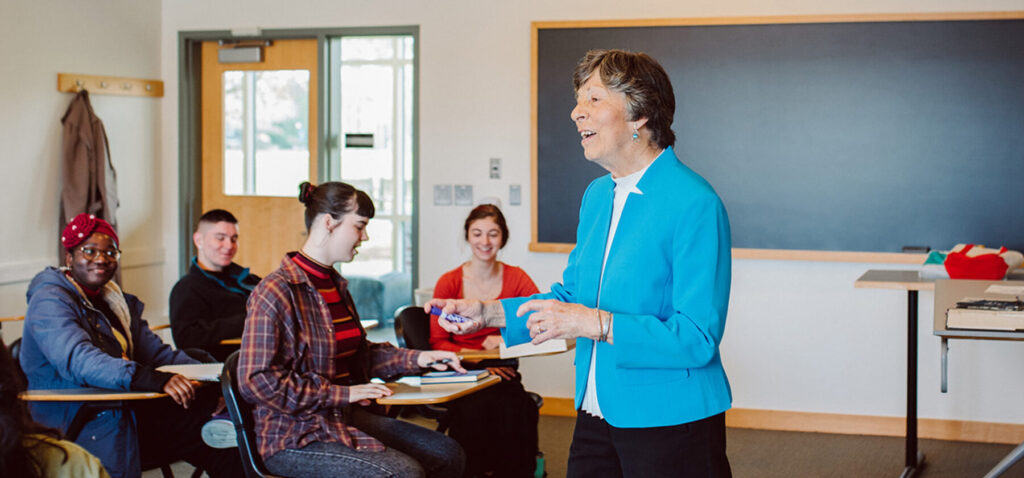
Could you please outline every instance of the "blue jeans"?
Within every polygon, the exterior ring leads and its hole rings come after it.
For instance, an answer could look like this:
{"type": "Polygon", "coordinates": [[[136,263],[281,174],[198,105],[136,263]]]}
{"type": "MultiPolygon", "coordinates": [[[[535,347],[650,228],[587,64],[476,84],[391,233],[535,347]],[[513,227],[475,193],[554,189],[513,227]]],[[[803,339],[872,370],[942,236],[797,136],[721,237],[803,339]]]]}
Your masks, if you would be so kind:
{"type": "Polygon", "coordinates": [[[287,449],[277,453],[264,461],[270,473],[289,477],[332,478],[339,476],[356,477],[420,477],[457,478],[462,476],[465,460],[463,449],[452,439],[438,432],[409,423],[372,414],[357,406],[353,409],[351,425],[381,441],[387,448],[382,452],[371,452],[359,451],[338,442],[314,442],[300,449],[287,449]]]}

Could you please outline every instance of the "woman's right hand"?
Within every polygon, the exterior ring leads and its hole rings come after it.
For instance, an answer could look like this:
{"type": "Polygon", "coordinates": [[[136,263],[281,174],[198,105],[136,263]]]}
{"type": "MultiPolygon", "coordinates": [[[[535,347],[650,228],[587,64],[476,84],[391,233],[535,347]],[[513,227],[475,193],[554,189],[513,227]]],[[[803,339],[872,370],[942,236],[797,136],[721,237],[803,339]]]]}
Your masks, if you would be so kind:
{"type": "Polygon", "coordinates": [[[187,409],[195,397],[195,387],[189,379],[181,375],[175,374],[165,384],[163,388],[163,392],[168,394],[176,403],[187,409]]]}
{"type": "Polygon", "coordinates": [[[438,319],[438,323],[444,330],[457,335],[461,335],[475,332],[481,329],[485,326],[483,317],[484,307],[482,301],[471,299],[463,299],[459,300],[451,299],[434,299],[429,301],[423,308],[430,315],[432,307],[440,308],[443,312],[458,314],[470,320],[463,322],[453,322],[440,317],[438,319]]]}
{"type": "Polygon", "coordinates": [[[393,393],[390,389],[383,384],[373,383],[364,384],[349,386],[349,402],[365,406],[370,404],[370,401],[392,395],[393,393]]]}

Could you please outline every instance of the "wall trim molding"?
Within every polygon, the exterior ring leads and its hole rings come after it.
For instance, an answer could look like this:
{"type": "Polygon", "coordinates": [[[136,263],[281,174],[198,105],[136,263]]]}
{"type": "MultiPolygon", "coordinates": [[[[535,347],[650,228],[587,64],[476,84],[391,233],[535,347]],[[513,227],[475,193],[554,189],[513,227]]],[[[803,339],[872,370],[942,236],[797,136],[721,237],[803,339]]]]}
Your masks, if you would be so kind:
{"type": "MultiPolygon", "coordinates": [[[[726,413],[726,423],[728,427],[769,430],[903,437],[905,433],[905,417],[895,417],[772,410],[733,408],[726,413]]],[[[1024,424],[1015,424],[942,419],[920,418],[918,422],[918,433],[920,438],[1015,445],[1024,442],[1024,424]]],[[[544,404],[540,411],[542,415],[572,417],[576,415],[572,398],[544,397],[544,404]]]]}
{"type": "MultiPolygon", "coordinates": [[[[56,265],[56,260],[38,258],[29,260],[0,263],[0,285],[27,283],[38,273],[47,266],[56,265]]],[[[143,247],[123,249],[120,266],[122,270],[161,265],[165,263],[165,249],[161,247],[143,247]]]]}
{"type": "Polygon", "coordinates": [[[4,263],[0,264],[0,285],[29,282],[39,271],[55,262],[53,261],[39,258],[30,260],[4,263]]]}

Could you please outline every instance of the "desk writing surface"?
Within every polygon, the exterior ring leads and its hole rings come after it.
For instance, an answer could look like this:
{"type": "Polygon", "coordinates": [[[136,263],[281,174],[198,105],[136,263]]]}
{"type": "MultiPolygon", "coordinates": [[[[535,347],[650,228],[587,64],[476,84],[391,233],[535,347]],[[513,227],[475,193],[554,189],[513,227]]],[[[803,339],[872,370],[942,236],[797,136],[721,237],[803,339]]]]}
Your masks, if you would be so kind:
{"type": "Polygon", "coordinates": [[[92,401],[115,400],[138,400],[162,398],[168,396],[166,393],[158,392],[124,391],[95,388],[77,388],[71,389],[29,390],[18,395],[22,400],[31,401],[92,401]]]}
{"type": "Polygon", "coordinates": [[[1024,286],[1024,281],[1016,280],[1001,281],[950,279],[941,279],[936,282],[936,287],[934,313],[934,336],[947,337],[971,339],[1024,340],[1024,331],[1006,331],[962,329],[946,329],[946,310],[954,306],[958,300],[968,297],[1002,299],[1012,299],[1013,296],[990,294],[984,293],[989,286],[994,284],[1010,286],[1024,286]]]}
{"type": "Polygon", "coordinates": [[[501,378],[495,375],[490,375],[482,380],[471,383],[445,384],[431,385],[424,387],[418,386],[419,377],[407,377],[399,381],[385,384],[395,393],[389,397],[377,399],[377,403],[385,405],[411,405],[444,403],[494,385],[501,381],[501,378]]]}
{"type": "Polygon", "coordinates": [[[868,270],[855,281],[855,288],[875,288],[905,290],[934,290],[935,284],[934,280],[921,278],[920,272],[915,270],[868,270]]]}

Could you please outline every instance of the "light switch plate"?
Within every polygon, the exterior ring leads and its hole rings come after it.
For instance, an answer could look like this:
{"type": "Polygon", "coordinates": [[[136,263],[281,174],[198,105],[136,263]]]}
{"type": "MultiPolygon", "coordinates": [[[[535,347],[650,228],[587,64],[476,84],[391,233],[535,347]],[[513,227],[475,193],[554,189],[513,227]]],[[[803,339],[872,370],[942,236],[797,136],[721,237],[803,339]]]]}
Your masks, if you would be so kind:
{"type": "Polygon", "coordinates": [[[490,158],[490,164],[489,175],[490,179],[500,179],[501,175],[501,158],[490,158]]]}

